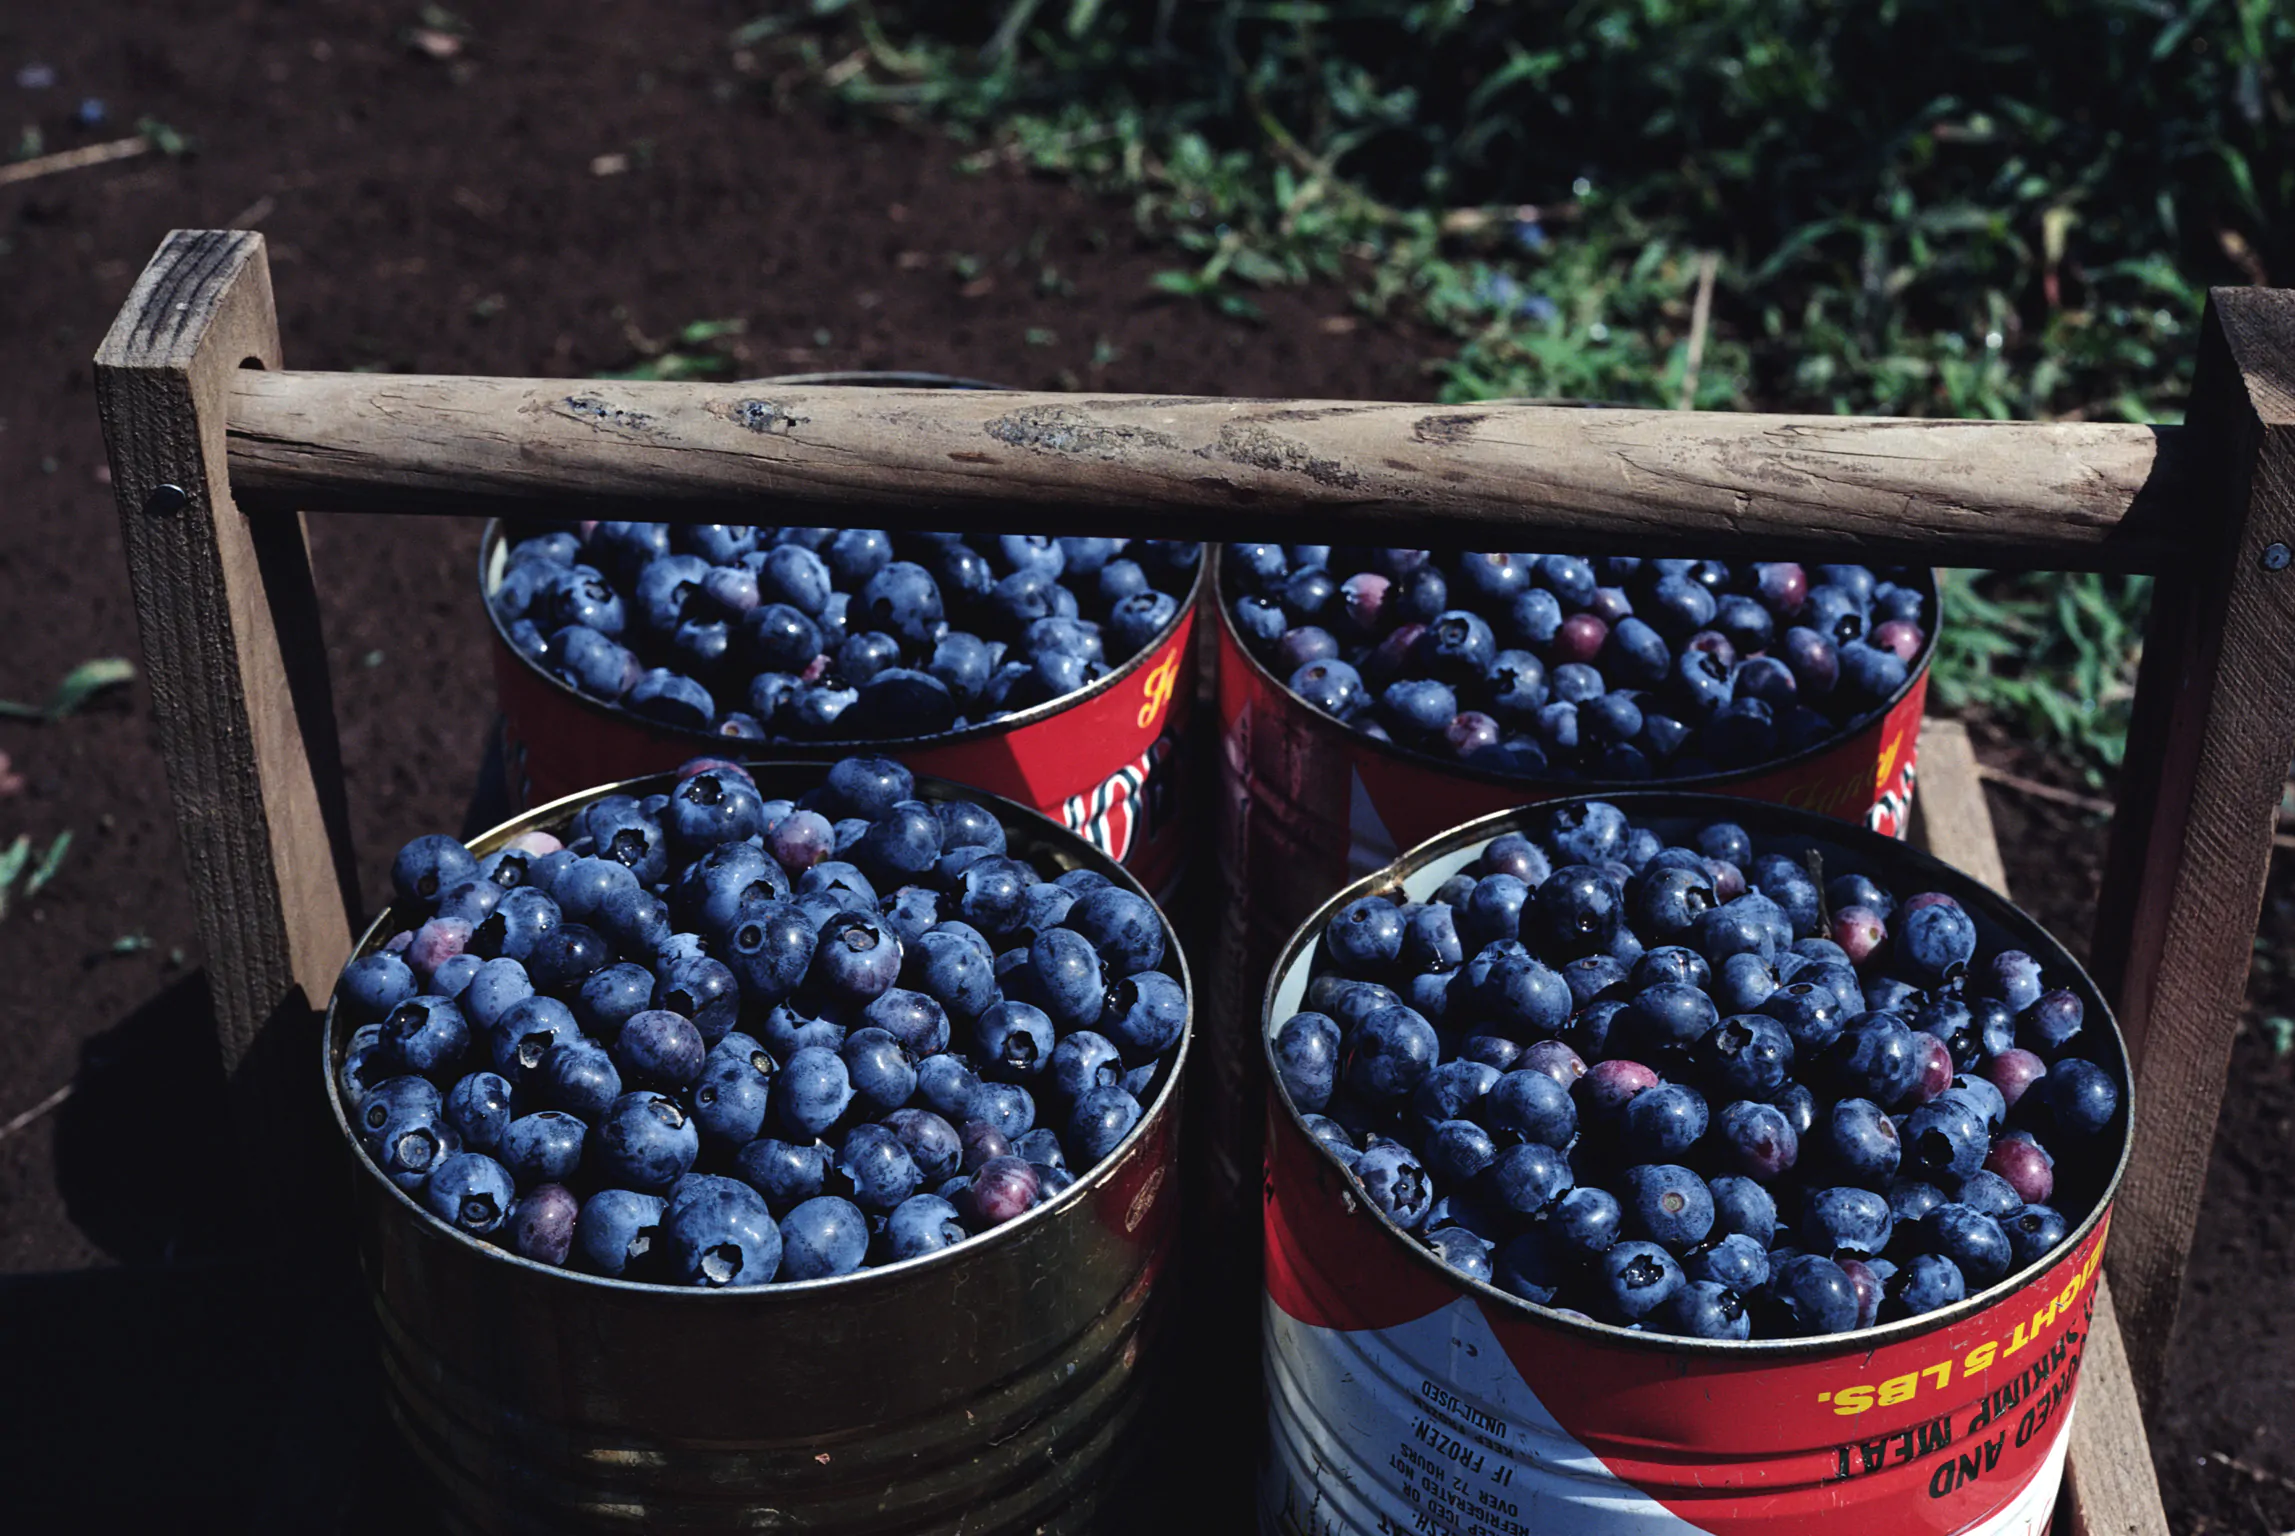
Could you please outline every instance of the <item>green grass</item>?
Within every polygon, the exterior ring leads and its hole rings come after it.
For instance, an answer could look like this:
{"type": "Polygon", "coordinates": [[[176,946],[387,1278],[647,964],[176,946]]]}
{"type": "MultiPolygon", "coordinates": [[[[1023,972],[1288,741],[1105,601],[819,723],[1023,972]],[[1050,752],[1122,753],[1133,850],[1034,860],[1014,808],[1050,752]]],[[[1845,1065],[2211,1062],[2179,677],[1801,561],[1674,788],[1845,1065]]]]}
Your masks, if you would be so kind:
{"type": "MultiPolygon", "coordinates": [[[[742,28],[733,45],[780,54],[848,108],[930,125],[974,143],[973,167],[1009,160],[1129,200],[1136,222],[1174,253],[1157,289],[1250,320],[1265,288],[1337,282],[1366,314],[1409,314],[1443,338],[1434,366],[1447,399],[1553,395],[1646,404],[2006,418],[2176,420],[2187,386],[2205,283],[2248,281],[2295,264],[2295,13],[2264,0],[1576,0],[1167,0],[1118,6],[1094,0],[818,0],[742,28]],[[1715,270],[1713,321],[1695,381],[1686,378],[1696,272],[1709,255],[1715,270]]],[[[1959,709],[1992,712],[2105,770],[2116,764],[2143,585],[2116,580],[1993,576],[1954,586],[1957,638],[1939,664],[1939,695],[1959,709]]]]}

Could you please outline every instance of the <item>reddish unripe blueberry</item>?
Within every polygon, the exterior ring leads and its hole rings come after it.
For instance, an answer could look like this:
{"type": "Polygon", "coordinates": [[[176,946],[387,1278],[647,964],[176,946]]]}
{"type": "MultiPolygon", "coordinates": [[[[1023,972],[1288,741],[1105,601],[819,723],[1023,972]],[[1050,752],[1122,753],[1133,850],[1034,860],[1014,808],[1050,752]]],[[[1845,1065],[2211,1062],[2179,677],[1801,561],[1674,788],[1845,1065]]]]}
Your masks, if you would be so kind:
{"type": "Polygon", "coordinates": [[[2027,1136],[2013,1133],[1995,1140],[1984,1164],[1985,1168],[2006,1180],[2026,1204],[2046,1204],[2053,1192],[2053,1168],[2046,1152],[2027,1136]]]}
{"type": "Polygon", "coordinates": [[[1607,1119],[1616,1117],[1630,1100],[1643,1091],[1657,1085],[1660,1080],[1657,1073],[1643,1064],[1623,1058],[1612,1058],[1591,1065],[1576,1087],[1591,1115],[1607,1119]]]}
{"type": "Polygon", "coordinates": [[[1532,1043],[1522,1054],[1517,1064],[1519,1068],[1542,1072],[1566,1089],[1570,1088],[1590,1070],[1582,1057],[1568,1044],[1558,1039],[1544,1039],[1532,1043]]]}
{"type": "Polygon", "coordinates": [[[1705,864],[1719,901],[1727,902],[1745,894],[1748,888],[1745,877],[1737,865],[1729,861],[1707,858],[1705,864]]]}
{"type": "Polygon", "coordinates": [[[1926,638],[1920,627],[1904,620],[1890,620],[1874,627],[1868,639],[1875,647],[1893,652],[1899,659],[1909,663],[1916,658],[1926,638]]]}
{"type": "Polygon", "coordinates": [[[1915,894],[1906,898],[1899,906],[1899,917],[1930,906],[1946,906],[1958,909],[1961,904],[1953,897],[1943,892],[1930,891],[1915,894]]]}
{"type": "Polygon", "coordinates": [[[562,841],[546,831],[533,830],[516,834],[504,845],[506,850],[526,852],[537,858],[559,851],[564,847],[562,841]]]}
{"type": "Polygon", "coordinates": [[[1685,643],[1685,648],[1713,656],[1725,667],[1733,666],[1737,658],[1734,646],[1726,636],[1714,630],[1701,630],[1692,635],[1685,643]]]}
{"type": "Polygon", "coordinates": [[[413,930],[406,930],[395,934],[385,941],[383,948],[385,952],[404,955],[410,948],[415,937],[413,930]]]}
{"type": "Polygon", "coordinates": [[[972,1176],[972,1181],[961,1197],[968,1223],[978,1229],[992,1228],[1018,1217],[1036,1205],[1041,1186],[1035,1167],[1021,1157],[1007,1155],[989,1159],[972,1176]]]}
{"type": "Polygon", "coordinates": [[[833,825],[817,811],[799,810],[782,819],[767,837],[767,850],[793,877],[826,859],[834,848],[835,834],[833,825]]]}
{"type": "Polygon", "coordinates": [[[1410,623],[1400,626],[1384,638],[1368,652],[1359,669],[1366,681],[1380,684],[1403,673],[1411,652],[1425,629],[1424,624],[1410,623]]]}
{"type": "Polygon", "coordinates": [[[1463,711],[1456,715],[1445,728],[1444,735],[1454,755],[1463,759],[1473,754],[1496,746],[1502,737],[1500,727],[1492,717],[1477,711],[1463,711]]]}
{"type": "Polygon", "coordinates": [[[1887,941],[1887,928],[1881,918],[1869,908],[1861,906],[1847,906],[1834,911],[1831,929],[1831,938],[1846,954],[1852,965],[1863,966],[1887,941]]]}
{"type": "Polygon", "coordinates": [[[1757,590],[1760,601],[1774,614],[1782,618],[1790,618],[1798,614],[1805,603],[1808,587],[1806,574],[1799,564],[1791,562],[1772,562],[1757,565],[1757,590]]]}
{"type": "Polygon", "coordinates": [[[472,925],[465,920],[450,918],[431,918],[415,932],[406,954],[407,962],[420,980],[427,986],[438,967],[464,952],[472,935],[472,925]]]}
{"type": "Polygon", "coordinates": [[[2012,1048],[1996,1055],[1984,1066],[1984,1074],[2000,1091],[2005,1102],[2012,1109],[2032,1086],[2048,1073],[2045,1062],[2036,1054],[2020,1048],[2012,1048]]]}
{"type": "Polygon", "coordinates": [[[1010,1142],[994,1125],[982,1120],[967,1120],[959,1133],[962,1148],[962,1168],[965,1173],[976,1173],[989,1162],[1010,1155],[1010,1142]]]}
{"type": "Polygon", "coordinates": [[[1348,620],[1364,633],[1376,632],[1390,585],[1389,578],[1375,572],[1365,571],[1354,574],[1341,584],[1340,594],[1348,620]]]}
{"type": "Polygon", "coordinates": [[[1858,1307],[1856,1327],[1865,1328],[1874,1326],[1884,1287],[1877,1273],[1861,1260],[1853,1258],[1840,1258],[1835,1261],[1850,1281],[1856,1295],[1858,1307]]]}
{"type": "Polygon", "coordinates": [[[753,785],[755,780],[746,768],[731,760],[717,757],[701,756],[687,760],[677,768],[676,777],[681,782],[704,772],[714,772],[730,774],[753,785]]]}
{"type": "Polygon", "coordinates": [[[510,1248],[525,1258],[552,1265],[564,1265],[574,1236],[580,1201],[562,1185],[546,1182],[531,1189],[514,1204],[507,1225],[510,1248]]]}
{"type": "Polygon", "coordinates": [[[1933,1100],[1950,1087],[1955,1072],[1950,1049],[1941,1038],[1923,1031],[1914,1031],[1914,1048],[1920,1059],[1920,1068],[1904,1107],[1908,1109],[1933,1100]]]}
{"type": "Polygon", "coordinates": [[[1572,663],[1592,663],[1601,651],[1608,637],[1609,626],[1592,612],[1580,612],[1565,619],[1557,632],[1550,648],[1550,660],[1557,665],[1572,663]]]}
{"type": "Polygon", "coordinates": [[[799,675],[801,680],[808,683],[817,682],[831,671],[835,664],[833,657],[826,653],[822,653],[813,658],[799,675]]]}

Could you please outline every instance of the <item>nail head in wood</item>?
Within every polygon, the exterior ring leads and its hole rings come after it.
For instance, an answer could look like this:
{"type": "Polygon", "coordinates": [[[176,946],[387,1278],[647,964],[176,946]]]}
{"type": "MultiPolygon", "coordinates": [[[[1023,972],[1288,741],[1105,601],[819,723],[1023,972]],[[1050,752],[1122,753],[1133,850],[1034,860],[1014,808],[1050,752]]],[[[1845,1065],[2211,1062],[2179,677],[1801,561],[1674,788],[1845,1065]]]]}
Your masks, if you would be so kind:
{"type": "Polygon", "coordinates": [[[181,511],[190,501],[189,493],[183,487],[170,483],[164,483],[154,488],[145,501],[142,509],[148,516],[161,517],[171,516],[181,511]]]}
{"type": "Polygon", "coordinates": [[[2261,555],[2260,564],[2267,571],[2275,572],[2287,569],[2291,562],[2291,552],[2287,543],[2275,541],[2268,545],[2261,555]]]}

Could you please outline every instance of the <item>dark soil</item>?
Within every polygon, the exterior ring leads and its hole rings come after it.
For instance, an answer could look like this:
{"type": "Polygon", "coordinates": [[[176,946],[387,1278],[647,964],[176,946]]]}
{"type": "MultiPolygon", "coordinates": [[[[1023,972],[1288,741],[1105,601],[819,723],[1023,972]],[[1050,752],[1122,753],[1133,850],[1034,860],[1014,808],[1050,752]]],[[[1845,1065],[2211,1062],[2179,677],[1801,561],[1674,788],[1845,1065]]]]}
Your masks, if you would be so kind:
{"type": "MultiPolygon", "coordinates": [[[[55,149],[119,136],[149,116],[195,137],[191,159],[140,158],[0,190],[0,485],[0,698],[39,699],[79,660],[139,654],[87,361],[144,259],[169,227],[244,224],[267,234],[288,362],[311,367],[574,376],[630,365],[692,320],[741,317],[741,372],[925,368],[1038,387],[1423,398],[1422,337],[1355,324],[1335,293],[1270,294],[1256,328],[1149,295],[1148,277],[1169,259],[1135,239],[1126,212],[1005,171],[965,175],[948,146],[829,118],[742,76],[723,39],[749,8],[489,5],[460,57],[442,62],[408,47],[414,4],[207,8],[86,0],[0,19],[0,96],[55,149]],[[109,124],[75,128],[72,108],[87,95],[110,103],[109,124]],[[33,62],[55,69],[53,89],[8,83],[33,62]]],[[[0,838],[76,836],[56,881],[0,932],[0,1354],[17,1389],[0,1394],[0,1472],[12,1510],[69,1512],[79,1528],[310,1529],[373,1524],[401,1479],[377,1417],[357,1279],[332,1240],[251,1266],[247,1231],[295,1224],[264,1199],[283,1183],[231,1154],[219,1109],[200,957],[146,691],[140,685],[54,727],[0,723],[0,746],[28,785],[0,798],[0,838]]],[[[2294,1355],[2276,1330],[2287,1296],[2295,1081],[2261,1029],[2241,1039],[2156,1450],[2178,1531],[2273,1532],[2295,1527],[2294,1355]]],[[[311,525],[364,894],[378,902],[389,851],[414,831],[462,826],[491,718],[469,523],[335,517],[311,525]]],[[[2101,830],[2058,806],[1995,795],[2017,896],[2068,937],[2085,936],[2101,830]]],[[[2273,956],[2295,952],[2295,913],[2280,877],[2266,928],[2273,956]]],[[[2264,1009],[2295,1011],[2295,981],[2272,969],[2255,982],[2264,1009]]]]}

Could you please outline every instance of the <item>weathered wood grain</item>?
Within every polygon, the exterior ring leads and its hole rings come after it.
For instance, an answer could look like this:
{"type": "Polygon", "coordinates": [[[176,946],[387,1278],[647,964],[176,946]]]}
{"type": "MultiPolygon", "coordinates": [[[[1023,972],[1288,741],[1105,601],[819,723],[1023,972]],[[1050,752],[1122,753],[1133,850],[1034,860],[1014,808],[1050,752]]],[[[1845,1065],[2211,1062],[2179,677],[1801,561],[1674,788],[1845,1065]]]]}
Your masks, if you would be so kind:
{"type": "MultiPolygon", "coordinates": [[[[236,1076],[267,1027],[324,1002],[349,948],[352,886],[334,724],[302,523],[293,513],[246,517],[234,503],[225,464],[224,410],[231,383],[244,367],[277,368],[281,357],[262,238],[244,232],[176,232],[146,268],[95,358],[95,378],[153,704],[189,875],[224,1063],[236,1076]]],[[[308,1071],[316,1071],[316,1039],[306,1034],[308,1071]]]]}
{"type": "Polygon", "coordinates": [[[1917,788],[1913,801],[1910,840],[2001,894],[2008,893],[2007,877],[1967,728],[1958,721],[1931,717],[1923,720],[1919,742],[1917,788]]]}
{"type": "MultiPolygon", "coordinates": [[[[2098,1274],[2095,1309],[2083,1349],[2077,1405],[2070,1429],[2067,1499],[2073,1536],[2168,1536],[2169,1531],[2124,1337],[2108,1279],[2098,1274]]],[[[2121,1235],[2116,1221],[2112,1241],[2121,1235]]]]}
{"type": "Polygon", "coordinates": [[[568,381],[263,372],[233,382],[228,446],[234,487],[246,503],[322,510],[611,512],[643,506],[649,518],[758,520],[761,499],[856,512],[895,526],[1110,529],[1141,536],[1425,542],[1503,537],[1506,547],[1703,550],[1749,542],[1780,552],[2088,567],[2136,567],[2174,559],[2182,532],[2174,517],[2189,480],[2179,429],[2120,425],[1887,420],[1559,408],[1512,404],[1456,406],[658,382],[568,381]]]}
{"type": "Polygon", "coordinates": [[[2101,984],[2114,991],[2135,1062],[2138,1129],[2108,1253],[2138,1388],[2149,1401],[2159,1384],[2206,1171],[2272,849],[2280,790],[2295,743],[2295,547],[2295,292],[2223,288],[2210,295],[2189,422],[2209,476],[2191,514],[2194,560],[2158,583],[2092,952],[2101,984]]]}

